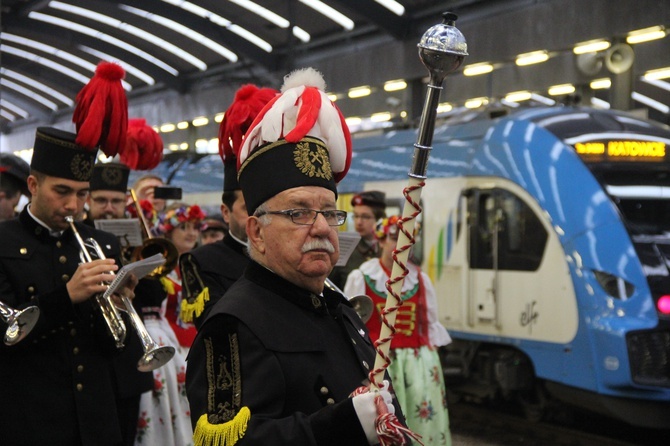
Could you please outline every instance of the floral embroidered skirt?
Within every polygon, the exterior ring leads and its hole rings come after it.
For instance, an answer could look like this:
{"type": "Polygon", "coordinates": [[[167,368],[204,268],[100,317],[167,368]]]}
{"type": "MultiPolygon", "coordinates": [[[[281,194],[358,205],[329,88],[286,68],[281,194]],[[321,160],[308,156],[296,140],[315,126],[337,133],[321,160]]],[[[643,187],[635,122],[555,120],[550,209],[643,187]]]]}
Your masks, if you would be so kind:
{"type": "Polygon", "coordinates": [[[437,350],[426,347],[421,347],[417,349],[411,348],[394,349],[391,356],[393,360],[388,370],[393,382],[393,386],[409,428],[422,436],[421,441],[426,446],[451,446],[451,439],[443,373],[437,350]]]}
{"type": "Polygon", "coordinates": [[[137,433],[135,441],[135,446],[193,446],[193,432],[191,426],[189,404],[186,396],[185,381],[186,364],[185,357],[178,348],[179,344],[169,324],[164,318],[144,320],[145,325],[153,340],[160,345],[173,345],[176,349],[175,356],[165,365],[153,371],[154,379],[154,390],[142,394],[140,402],[140,412],[137,433]]]}

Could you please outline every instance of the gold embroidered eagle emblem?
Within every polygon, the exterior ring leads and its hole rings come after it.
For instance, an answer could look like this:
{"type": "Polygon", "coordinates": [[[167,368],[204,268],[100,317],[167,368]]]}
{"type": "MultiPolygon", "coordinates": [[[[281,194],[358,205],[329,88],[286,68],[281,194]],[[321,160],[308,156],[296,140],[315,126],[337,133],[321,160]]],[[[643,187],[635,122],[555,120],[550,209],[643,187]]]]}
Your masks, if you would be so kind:
{"type": "Polygon", "coordinates": [[[294,150],[294,161],[297,168],[304,174],[310,177],[315,177],[330,180],[333,178],[332,171],[328,152],[322,145],[312,144],[304,141],[297,144],[294,150]]]}

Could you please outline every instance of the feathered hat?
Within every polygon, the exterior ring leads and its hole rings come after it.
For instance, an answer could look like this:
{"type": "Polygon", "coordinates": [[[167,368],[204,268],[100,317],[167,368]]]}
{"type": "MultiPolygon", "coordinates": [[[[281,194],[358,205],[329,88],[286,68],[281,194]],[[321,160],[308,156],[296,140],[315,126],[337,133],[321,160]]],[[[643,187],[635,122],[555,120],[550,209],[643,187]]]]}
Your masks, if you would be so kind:
{"type": "Polygon", "coordinates": [[[90,191],[97,191],[101,190],[108,191],[113,191],[126,193],[130,170],[124,163],[114,162],[104,163],[99,162],[94,165],[90,180],[90,191]]]}
{"type": "Polygon", "coordinates": [[[294,71],[285,77],[282,93],[270,101],[257,116],[247,132],[238,154],[238,178],[244,195],[247,208],[251,214],[266,200],[285,190],[300,186],[320,186],[332,190],[337,197],[336,185],[346,174],[350,166],[352,153],[350,133],[341,112],[325,93],[326,86],[322,74],[310,67],[294,71]]]}
{"type": "Polygon", "coordinates": [[[120,155],[120,160],[132,170],[150,170],[158,166],[163,157],[163,142],[159,134],[141,118],[137,118],[128,120],[128,126],[125,150],[120,155]]]}
{"type": "Polygon", "coordinates": [[[280,93],[276,90],[269,88],[260,88],[252,84],[246,84],[237,90],[233,102],[225,112],[224,116],[219,129],[219,152],[224,164],[224,178],[223,191],[232,191],[240,189],[237,177],[237,160],[236,155],[240,148],[244,136],[254,119],[266,104],[280,93]]]}
{"type": "Polygon", "coordinates": [[[48,175],[78,181],[89,181],[97,153],[98,147],[108,156],[114,156],[125,148],[125,142],[127,126],[127,101],[121,82],[126,73],[121,66],[115,63],[101,62],[97,67],[94,76],[76,97],[76,105],[73,117],[77,134],[49,127],[39,127],[36,132],[36,137],[31,164],[32,169],[48,175]]]}

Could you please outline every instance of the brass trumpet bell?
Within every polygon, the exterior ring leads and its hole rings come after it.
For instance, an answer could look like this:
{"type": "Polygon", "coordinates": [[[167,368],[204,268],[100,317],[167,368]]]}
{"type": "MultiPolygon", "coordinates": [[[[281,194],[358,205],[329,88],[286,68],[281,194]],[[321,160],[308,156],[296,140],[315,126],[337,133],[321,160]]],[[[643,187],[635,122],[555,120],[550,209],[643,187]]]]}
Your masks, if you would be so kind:
{"type": "Polygon", "coordinates": [[[22,340],[32,329],[36,323],[39,317],[39,309],[35,306],[31,306],[21,310],[16,310],[0,301],[0,314],[1,318],[8,326],[5,333],[4,340],[5,345],[11,346],[22,340]]]}
{"type": "Polygon", "coordinates": [[[149,238],[144,240],[143,244],[135,249],[132,256],[132,262],[151,257],[156,254],[161,254],[166,259],[165,263],[157,268],[148,275],[148,277],[157,278],[165,276],[175,269],[178,263],[179,254],[173,243],[166,239],[160,238],[149,238]]]}
{"type": "Polygon", "coordinates": [[[372,300],[369,296],[365,295],[359,295],[348,298],[354,309],[363,322],[366,323],[371,317],[373,313],[374,309],[372,300]]]}

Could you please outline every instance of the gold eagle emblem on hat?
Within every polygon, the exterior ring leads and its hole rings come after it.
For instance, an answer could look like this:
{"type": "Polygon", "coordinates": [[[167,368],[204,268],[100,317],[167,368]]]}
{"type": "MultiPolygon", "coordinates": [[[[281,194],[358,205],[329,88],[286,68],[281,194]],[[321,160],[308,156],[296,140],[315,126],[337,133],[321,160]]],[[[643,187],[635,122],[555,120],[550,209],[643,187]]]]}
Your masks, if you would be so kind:
{"type": "Polygon", "coordinates": [[[70,169],[73,176],[76,180],[81,181],[89,181],[92,173],[93,165],[91,161],[89,156],[77,153],[79,154],[74,155],[71,161],[70,165],[70,169]]]}
{"type": "Polygon", "coordinates": [[[303,141],[298,143],[294,150],[294,161],[297,168],[304,174],[310,177],[315,177],[330,180],[333,178],[331,165],[328,152],[322,145],[312,144],[303,141]]]}
{"type": "Polygon", "coordinates": [[[110,185],[120,185],[123,179],[123,176],[120,169],[112,167],[108,167],[105,169],[103,169],[102,175],[102,179],[105,184],[110,185]]]}

